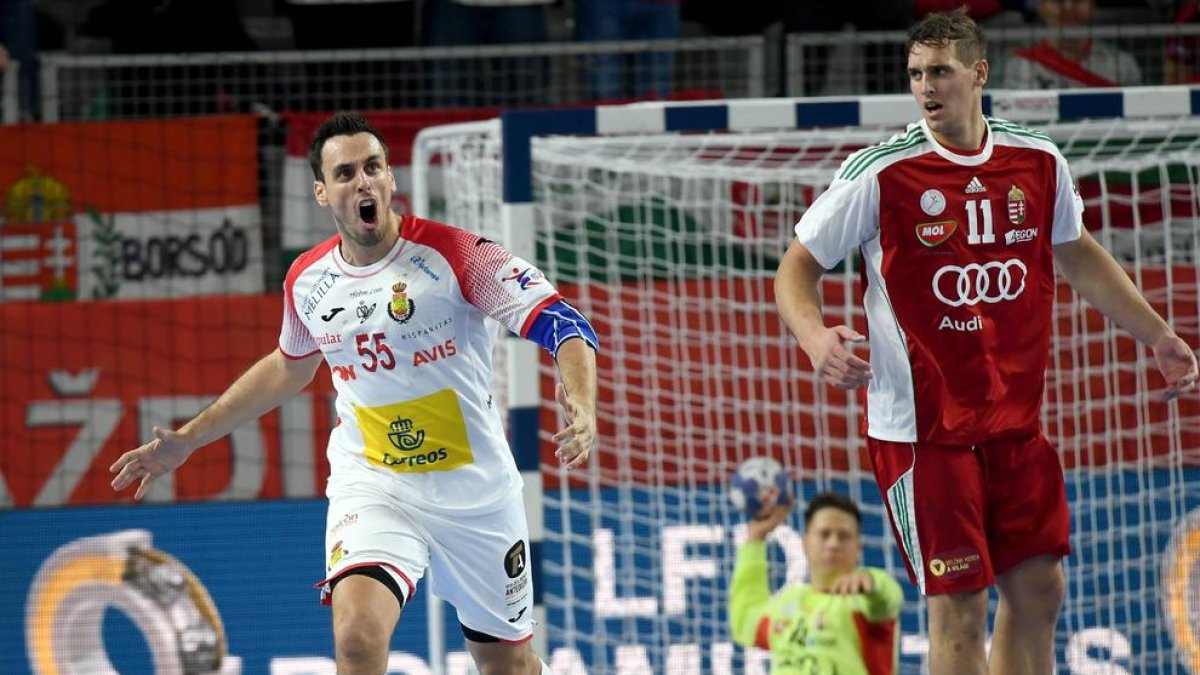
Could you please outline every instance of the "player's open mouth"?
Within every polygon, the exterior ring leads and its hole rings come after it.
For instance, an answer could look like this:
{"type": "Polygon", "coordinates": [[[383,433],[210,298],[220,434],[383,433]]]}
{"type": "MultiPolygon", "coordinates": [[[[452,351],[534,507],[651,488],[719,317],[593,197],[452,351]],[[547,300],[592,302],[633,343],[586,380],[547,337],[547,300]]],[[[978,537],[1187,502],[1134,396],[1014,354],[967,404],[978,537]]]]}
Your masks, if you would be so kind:
{"type": "Polygon", "coordinates": [[[359,204],[358,209],[359,215],[362,221],[372,224],[377,224],[378,210],[375,200],[365,200],[359,204]]]}
{"type": "Polygon", "coordinates": [[[930,112],[934,112],[941,109],[943,105],[935,102],[928,102],[924,104],[925,111],[930,112]]]}

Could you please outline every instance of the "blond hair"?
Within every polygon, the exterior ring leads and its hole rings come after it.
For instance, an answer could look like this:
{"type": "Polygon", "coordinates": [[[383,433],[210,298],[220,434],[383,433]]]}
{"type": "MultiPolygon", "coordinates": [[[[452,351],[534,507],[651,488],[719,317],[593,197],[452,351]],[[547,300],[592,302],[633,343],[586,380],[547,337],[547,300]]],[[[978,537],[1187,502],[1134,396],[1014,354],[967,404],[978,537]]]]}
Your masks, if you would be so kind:
{"type": "Polygon", "coordinates": [[[966,65],[972,65],[986,58],[986,41],[976,22],[968,15],[964,7],[950,12],[934,12],[925,16],[910,29],[904,52],[908,55],[916,45],[936,47],[952,46],[955,56],[966,65]]]}

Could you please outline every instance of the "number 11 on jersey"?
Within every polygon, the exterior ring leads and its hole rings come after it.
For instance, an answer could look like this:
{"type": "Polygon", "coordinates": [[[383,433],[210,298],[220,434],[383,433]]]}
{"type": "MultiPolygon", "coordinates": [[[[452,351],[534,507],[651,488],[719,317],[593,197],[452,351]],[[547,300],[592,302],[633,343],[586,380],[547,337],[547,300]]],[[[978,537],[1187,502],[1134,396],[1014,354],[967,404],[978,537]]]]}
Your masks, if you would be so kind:
{"type": "Polygon", "coordinates": [[[995,242],[991,204],[989,199],[978,200],[967,200],[966,205],[968,220],[968,244],[989,244],[995,242]],[[979,218],[977,212],[977,206],[982,215],[983,227],[982,235],[979,230],[979,218]]]}

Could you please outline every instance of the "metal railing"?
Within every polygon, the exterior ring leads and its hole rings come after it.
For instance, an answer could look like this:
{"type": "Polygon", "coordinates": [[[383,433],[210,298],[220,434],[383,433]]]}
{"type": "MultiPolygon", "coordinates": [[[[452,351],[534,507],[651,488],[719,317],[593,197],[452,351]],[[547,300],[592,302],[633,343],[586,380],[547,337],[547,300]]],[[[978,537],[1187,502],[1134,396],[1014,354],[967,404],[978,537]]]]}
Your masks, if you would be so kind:
{"type": "MultiPolygon", "coordinates": [[[[784,44],[764,36],[596,43],[548,43],[498,46],[117,56],[44,54],[40,60],[41,118],[45,121],[163,117],[247,111],[487,107],[582,103],[608,99],[680,97],[740,98],[784,94],[796,96],[893,93],[906,91],[903,46],[906,35],[899,31],[844,32],[785,35],[784,44]],[[775,65],[783,61],[782,75],[775,65]]],[[[1200,25],[1155,24],[1151,25],[1100,25],[1062,29],[1006,27],[988,28],[992,88],[1003,87],[1008,56],[1014,49],[1048,39],[1092,38],[1131,56],[1140,71],[1141,84],[1175,83],[1193,75],[1185,70],[1195,65],[1167,55],[1200,51],[1200,25]]],[[[17,68],[4,70],[2,120],[8,124],[19,118],[17,68]]]]}
{"type": "Polygon", "coordinates": [[[5,68],[0,71],[0,120],[4,124],[12,124],[17,122],[20,118],[19,81],[20,63],[14,60],[10,60],[5,68]]]}
{"type": "MultiPolygon", "coordinates": [[[[786,37],[784,80],[788,96],[853,95],[899,93],[908,91],[903,46],[907,36],[904,31],[878,31],[860,32],[851,30],[835,33],[793,34],[786,37]]],[[[1099,25],[1054,29],[1042,27],[1006,27],[985,29],[990,67],[989,87],[1003,89],[1010,54],[1015,49],[1050,39],[1094,39],[1132,57],[1141,73],[1141,82],[1117,82],[1122,85],[1148,85],[1181,83],[1193,73],[1173,71],[1172,65],[1186,70],[1189,64],[1168,58],[1168,47],[1185,46],[1193,54],[1200,45],[1200,24],[1151,24],[1146,25],[1099,25]]]]}
{"type": "Polygon", "coordinates": [[[503,46],[112,56],[45,54],[40,67],[42,120],[49,122],[77,120],[159,117],[267,110],[383,109],[554,105],[610,99],[689,97],[750,97],[763,96],[765,39],[756,37],[586,43],[551,43],[503,46]]]}

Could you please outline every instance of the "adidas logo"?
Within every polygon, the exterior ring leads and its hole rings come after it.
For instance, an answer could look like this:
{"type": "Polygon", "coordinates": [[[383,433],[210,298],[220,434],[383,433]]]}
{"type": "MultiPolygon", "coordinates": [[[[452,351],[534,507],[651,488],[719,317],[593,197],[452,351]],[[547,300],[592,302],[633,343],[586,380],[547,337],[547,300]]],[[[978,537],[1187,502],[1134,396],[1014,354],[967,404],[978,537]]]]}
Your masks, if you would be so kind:
{"type": "Polygon", "coordinates": [[[965,194],[972,194],[986,192],[985,188],[976,176],[972,178],[965,190],[965,194]]]}

